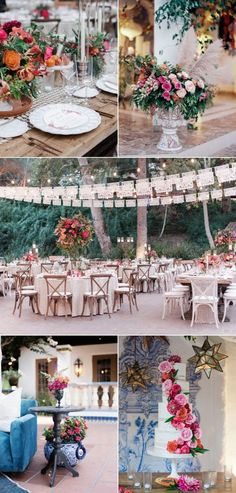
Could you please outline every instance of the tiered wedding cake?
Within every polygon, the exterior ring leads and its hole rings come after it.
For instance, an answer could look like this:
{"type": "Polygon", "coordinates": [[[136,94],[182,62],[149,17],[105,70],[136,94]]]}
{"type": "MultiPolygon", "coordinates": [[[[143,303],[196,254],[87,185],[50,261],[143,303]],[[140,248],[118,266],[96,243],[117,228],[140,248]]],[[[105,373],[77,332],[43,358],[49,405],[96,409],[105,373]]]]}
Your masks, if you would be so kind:
{"type": "Polygon", "coordinates": [[[172,458],[185,457],[190,455],[194,456],[198,453],[203,453],[206,451],[201,442],[201,432],[200,425],[195,414],[193,413],[191,404],[189,402],[189,383],[186,379],[186,364],[182,363],[179,356],[173,356],[168,360],[164,361],[159,365],[159,369],[162,375],[162,402],[158,404],[158,425],[155,431],[155,441],[154,445],[155,451],[155,455],[166,458],[172,458]]]}
{"type": "MultiPolygon", "coordinates": [[[[160,457],[169,458],[172,454],[167,450],[167,446],[168,442],[174,441],[179,439],[181,431],[172,426],[171,422],[165,422],[173,416],[167,409],[168,402],[168,398],[163,387],[162,392],[162,401],[158,405],[158,425],[155,430],[155,439],[154,446],[158,449],[160,457]]],[[[175,381],[176,384],[180,385],[183,393],[189,393],[189,383],[186,379],[186,363],[175,363],[173,368],[177,371],[177,375],[175,381]]],[[[186,395],[186,399],[189,404],[189,397],[190,396],[186,395]]],[[[176,454],[173,455],[176,457],[176,454]]]]}

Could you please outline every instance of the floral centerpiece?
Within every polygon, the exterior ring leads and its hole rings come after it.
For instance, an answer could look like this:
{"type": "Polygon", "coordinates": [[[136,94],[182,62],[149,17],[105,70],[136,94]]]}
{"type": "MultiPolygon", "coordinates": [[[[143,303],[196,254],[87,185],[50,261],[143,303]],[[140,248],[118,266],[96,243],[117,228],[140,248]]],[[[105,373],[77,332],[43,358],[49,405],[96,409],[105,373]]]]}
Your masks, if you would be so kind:
{"type": "Polygon", "coordinates": [[[158,111],[159,122],[163,128],[163,135],[157,147],[163,150],[168,150],[173,152],[182,148],[176,132],[177,127],[183,125],[183,120],[197,119],[198,115],[204,113],[207,107],[211,105],[213,100],[214,94],[213,88],[209,85],[201,78],[193,77],[188,73],[179,65],[173,66],[167,63],[162,64],[158,64],[156,58],[149,56],[136,58],[136,65],[138,73],[138,79],[133,92],[133,100],[136,107],[144,111],[148,111],[153,114],[158,111]]]}
{"type": "Polygon", "coordinates": [[[165,421],[169,423],[180,432],[180,437],[176,440],[169,441],[167,444],[167,450],[172,454],[191,454],[194,458],[198,453],[203,455],[207,450],[202,446],[201,437],[202,434],[200,425],[187,400],[186,393],[182,392],[182,388],[180,384],[176,382],[178,372],[175,368],[175,363],[182,360],[178,357],[172,357],[160,363],[158,368],[161,373],[163,390],[167,398],[167,411],[172,416],[165,421]]]}
{"type": "Polygon", "coordinates": [[[20,101],[24,97],[35,97],[37,94],[37,81],[39,77],[45,74],[44,47],[40,41],[40,34],[37,29],[25,30],[19,21],[12,21],[2,25],[0,29],[0,100],[6,100],[10,97],[20,101]]]}
{"type": "Polygon", "coordinates": [[[49,6],[46,4],[45,4],[42,3],[37,6],[36,7],[33,11],[33,17],[36,19],[40,18],[41,19],[47,20],[50,18],[51,14],[49,6]]]}
{"type": "Polygon", "coordinates": [[[157,259],[158,256],[156,251],[154,250],[150,250],[145,253],[145,258],[150,261],[153,260],[157,259]]]}
{"type": "Polygon", "coordinates": [[[202,270],[207,271],[209,267],[211,267],[215,268],[220,266],[222,260],[220,256],[216,254],[206,254],[206,255],[201,257],[197,262],[197,266],[202,270]]]}
{"type": "Polygon", "coordinates": [[[177,490],[183,492],[189,492],[191,491],[196,492],[201,490],[202,489],[202,485],[201,481],[198,480],[193,477],[192,477],[185,475],[181,475],[178,479],[173,482],[173,484],[168,487],[168,490],[171,491],[177,490]]]}
{"type": "Polygon", "coordinates": [[[84,216],[80,212],[71,218],[61,218],[55,230],[55,233],[58,238],[57,243],[60,248],[65,252],[69,254],[72,259],[76,259],[84,248],[87,247],[93,238],[93,227],[91,221],[84,216]]]}
{"type": "Polygon", "coordinates": [[[232,252],[227,252],[229,253],[222,253],[221,256],[223,262],[228,263],[234,263],[236,260],[236,254],[232,252]]]}
{"type": "Polygon", "coordinates": [[[54,373],[54,375],[50,375],[44,372],[40,372],[48,381],[48,388],[50,392],[52,392],[55,397],[57,401],[57,406],[60,407],[60,404],[64,394],[64,389],[68,387],[69,382],[69,378],[66,376],[58,373],[54,373]]]}
{"type": "Polygon", "coordinates": [[[26,253],[23,257],[23,261],[24,260],[28,262],[31,262],[39,260],[38,259],[38,255],[35,253],[31,252],[31,253],[30,252],[26,253]]]}
{"type": "Polygon", "coordinates": [[[235,231],[227,230],[222,230],[224,231],[219,231],[215,237],[214,241],[217,248],[220,252],[224,252],[234,248],[233,247],[236,243],[236,233],[235,231]]]}
{"type": "Polygon", "coordinates": [[[110,45],[109,41],[107,37],[104,33],[97,33],[96,35],[92,36],[89,37],[89,54],[92,58],[93,62],[93,73],[94,77],[98,77],[101,73],[104,67],[105,63],[105,53],[110,50],[109,49],[110,45]]]}
{"type": "MultiPolygon", "coordinates": [[[[67,416],[64,420],[62,426],[61,424],[60,438],[63,444],[63,450],[69,461],[71,466],[73,467],[76,465],[77,461],[83,459],[86,454],[86,450],[82,443],[86,436],[88,426],[84,418],[80,417],[73,417],[67,416]]],[[[53,450],[53,445],[54,435],[53,426],[48,427],[44,428],[43,435],[46,439],[46,443],[44,449],[45,456],[48,461],[53,450]]],[[[65,465],[62,462],[61,466],[65,465]]]]}

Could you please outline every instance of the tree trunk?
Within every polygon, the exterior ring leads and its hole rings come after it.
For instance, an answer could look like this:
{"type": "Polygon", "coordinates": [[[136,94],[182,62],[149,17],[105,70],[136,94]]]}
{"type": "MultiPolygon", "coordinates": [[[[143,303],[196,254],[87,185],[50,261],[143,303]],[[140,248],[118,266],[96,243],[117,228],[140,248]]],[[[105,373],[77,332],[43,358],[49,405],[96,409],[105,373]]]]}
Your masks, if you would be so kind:
{"type": "Polygon", "coordinates": [[[159,234],[159,239],[161,239],[164,233],[166,225],[167,220],[168,206],[168,204],[167,206],[166,204],[164,217],[162,229],[160,235],[159,234]]]}
{"type": "MultiPolygon", "coordinates": [[[[203,208],[204,220],[205,232],[211,249],[214,249],[215,247],[214,241],[211,233],[209,220],[208,207],[208,203],[207,201],[203,201],[203,208]]],[[[204,168],[206,168],[208,167],[206,158],[204,158],[204,168]]]]}
{"type": "MultiPolygon", "coordinates": [[[[145,242],[147,245],[147,207],[145,206],[139,207],[141,206],[137,206],[137,239],[136,254],[137,258],[144,258],[145,254],[145,242]]],[[[139,179],[146,178],[147,174],[146,169],[146,159],[144,158],[139,158],[138,161],[137,166],[140,168],[139,179]]],[[[140,197],[138,198],[147,198],[144,196],[140,197]]]]}
{"type": "MultiPolygon", "coordinates": [[[[103,253],[107,255],[110,253],[112,246],[111,240],[109,235],[106,230],[102,210],[101,208],[91,206],[91,213],[96,236],[98,240],[100,246],[103,253]]],[[[87,158],[79,158],[79,162],[81,169],[82,184],[93,184],[87,165],[87,158]]]]}

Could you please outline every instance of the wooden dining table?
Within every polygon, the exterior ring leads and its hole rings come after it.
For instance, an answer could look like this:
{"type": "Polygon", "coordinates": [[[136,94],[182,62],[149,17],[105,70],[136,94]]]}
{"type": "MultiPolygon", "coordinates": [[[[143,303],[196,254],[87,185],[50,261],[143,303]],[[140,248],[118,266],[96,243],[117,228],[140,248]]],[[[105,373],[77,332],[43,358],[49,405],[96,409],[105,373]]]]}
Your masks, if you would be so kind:
{"type": "MultiPolygon", "coordinates": [[[[236,493],[236,479],[233,475],[232,481],[224,482],[224,473],[217,473],[217,482],[215,486],[210,488],[210,493],[236,493]]],[[[121,473],[119,476],[119,485],[125,487],[135,493],[135,492],[144,493],[148,493],[143,487],[135,491],[132,486],[132,481],[127,479],[127,473],[121,473]]],[[[167,476],[167,474],[153,473],[152,476],[152,491],[154,491],[166,493],[167,489],[166,487],[162,486],[155,481],[159,479],[167,476]]],[[[197,479],[202,480],[202,473],[188,473],[197,479]]],[[[140,473],[140,480],[142,477],[142,473],[140,473]]],[[[202,489],[201,489],[201,491],[207,491],[202,489]]]]}
{"type": "MultiPolygon", "coordinates": [[[[112,156],[116,147],[117,141],[117,96],[110,93],[101,92],[95,97],[89,99],[88,108],[97,111],[101,117],[101,124],[95,129],[89,132],[77,135],[69,135],[67,136],[50,134],[37,129],[31,126],[30,130],[22,136],[0,143],[0,149],[1,157],[53,157],[112,156]]],[[[29,124],[28,118],[31,111],[43,105],[63,102],[63,90],[59,87],[49,93],[41,93],[35,100],[31,109],[28,113],[17,118],[25,121],[29,124]]],[[[83,104],[82,98],[73,97],[71,103],[76,105],[83,104]]]]}

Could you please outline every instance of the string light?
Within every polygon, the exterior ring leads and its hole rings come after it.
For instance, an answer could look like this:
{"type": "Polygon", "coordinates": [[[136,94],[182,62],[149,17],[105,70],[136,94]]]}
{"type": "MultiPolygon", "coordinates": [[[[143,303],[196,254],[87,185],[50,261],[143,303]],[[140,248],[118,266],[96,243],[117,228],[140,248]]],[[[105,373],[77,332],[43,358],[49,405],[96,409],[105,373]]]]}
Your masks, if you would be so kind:
{"type": "Polygon", "coordinates": [[[166,166],[166,162],[165,161],[162,165],[162,166],[165,170],[166,166]]]}
{"type": "Polygon", "coordinates": [[[49,179],[51,178],[47,179],[47,183],[50,184],[51,183],[51,179],[49,179]]]}
{"type": "Polygon", "coordinates": [[[137,169],[137,173],[141,173],[139,172],[141,171],[139,167],[137,169]]]}
{"type": "Polygon", "coordinates": [[[195,159],[193,157],[191,160],[191,163],[194,163],[195,161],[195,159]]]}

